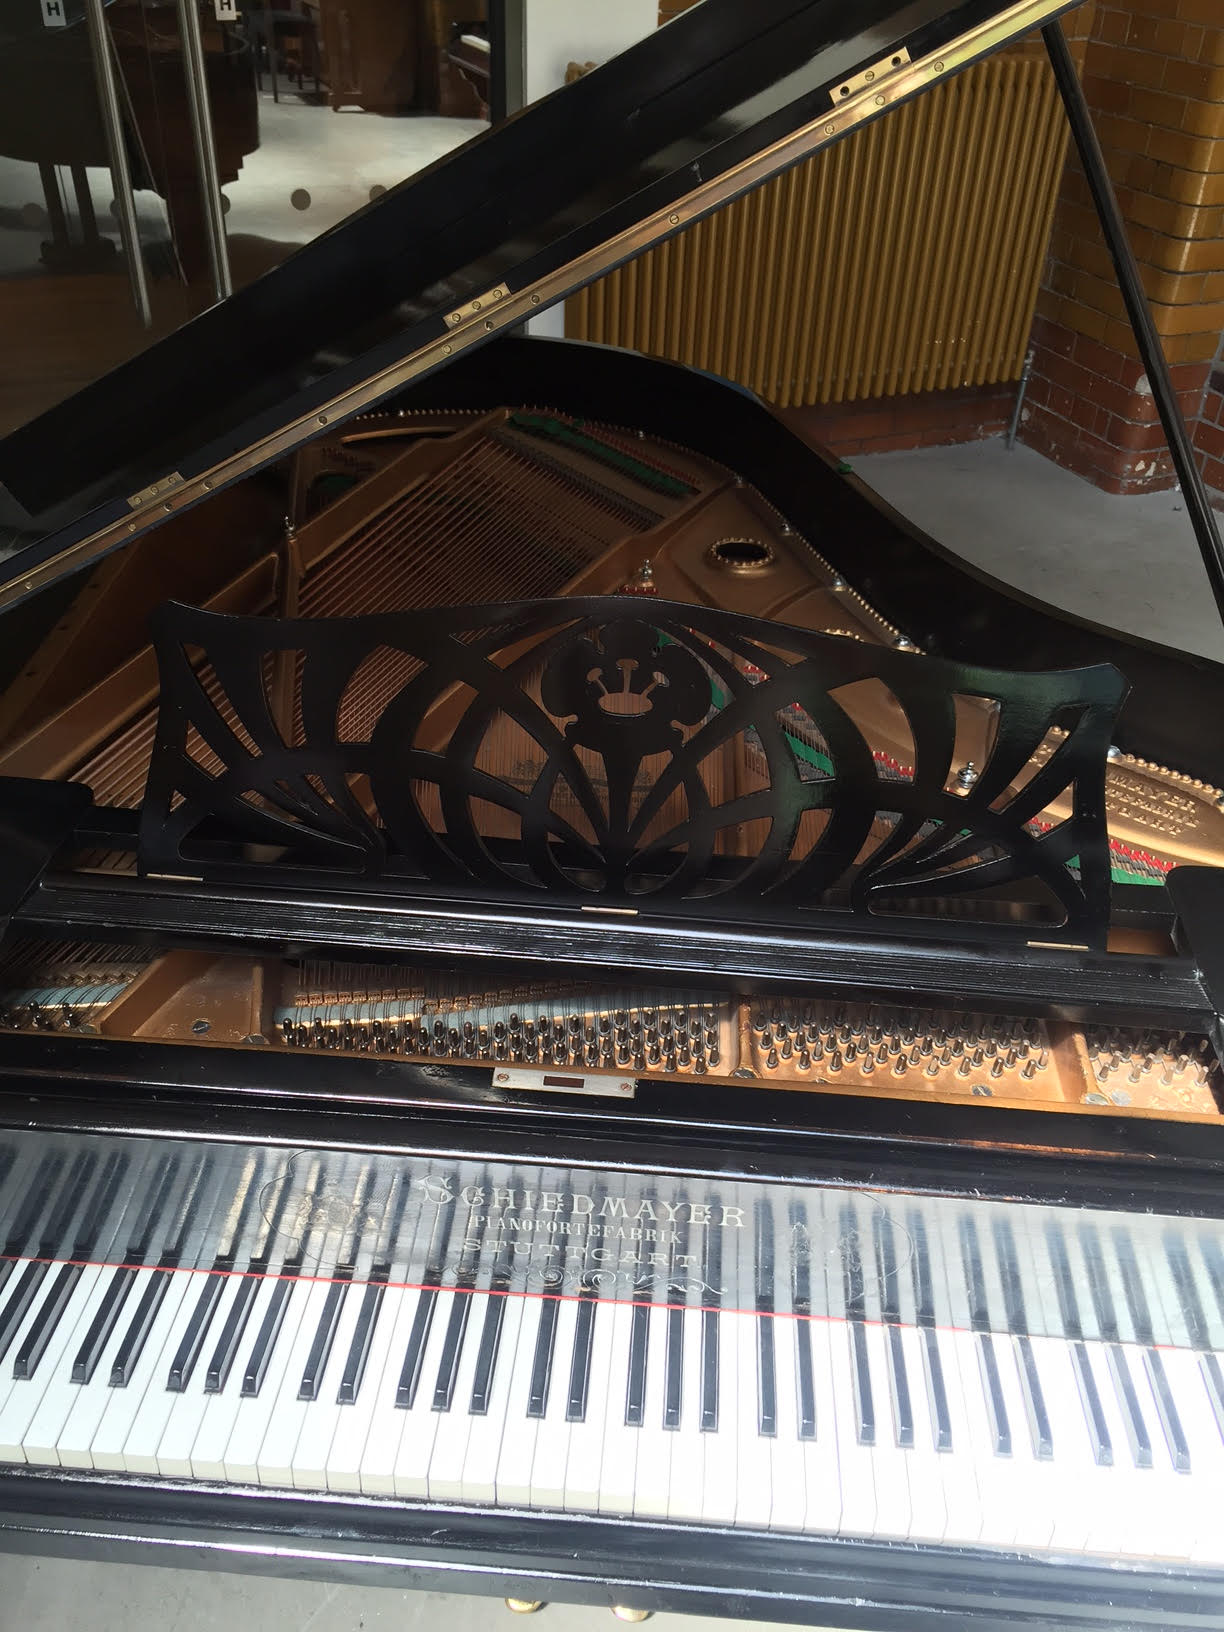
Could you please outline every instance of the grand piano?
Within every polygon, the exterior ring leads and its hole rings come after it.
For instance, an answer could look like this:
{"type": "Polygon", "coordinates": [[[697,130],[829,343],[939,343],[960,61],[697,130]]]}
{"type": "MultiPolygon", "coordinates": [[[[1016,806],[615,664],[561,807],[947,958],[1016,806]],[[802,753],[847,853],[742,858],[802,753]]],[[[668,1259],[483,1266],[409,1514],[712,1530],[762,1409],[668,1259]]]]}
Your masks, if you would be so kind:
{"type": "MultiPolygon", "coordinates": [[[[970,569],[727,383],[653,359],[519,334],[523,319],[740,192],[1034,27],[1042,27],[1091,176],[1102,182],[1052,1],[706,0],[664,30],[408,182],[190,325],[0,443],[10,548],[0,583],[7,677],[0,729],[0,1542],[4,1548],[488,1592],[527,1608],[552,1599],[859,1627],[1210,1628],[1224,1620],[1224,1169],[1221,665],[1080,621],[970,569]]],[[[1182,477],[1214,583],[1220,545],[1191,466],[1182,477]]],[[[1177,453],[1176,405],[1136,313],[1177,453]]]]}

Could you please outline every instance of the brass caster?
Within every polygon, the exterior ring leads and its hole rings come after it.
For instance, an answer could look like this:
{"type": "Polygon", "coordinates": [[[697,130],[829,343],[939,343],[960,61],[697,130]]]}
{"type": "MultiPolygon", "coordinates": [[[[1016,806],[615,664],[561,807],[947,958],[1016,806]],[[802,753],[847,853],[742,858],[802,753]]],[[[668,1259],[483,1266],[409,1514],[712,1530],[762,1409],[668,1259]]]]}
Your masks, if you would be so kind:
{"type": "Polygon", "coordinates": [[[545,1607],[544,1601],[535,1601],[507,1598],[504,1600],[506,1608],[517,1614],[534,1614],[545,1607]]]}
{"type": "Polygon", "coordinates": [[[615,1617],[622,1621],[635,1624],[641,1623],[651,1618],[653,1611],[625,1606],[612,1606],[612,1612],[615,1617]]]}

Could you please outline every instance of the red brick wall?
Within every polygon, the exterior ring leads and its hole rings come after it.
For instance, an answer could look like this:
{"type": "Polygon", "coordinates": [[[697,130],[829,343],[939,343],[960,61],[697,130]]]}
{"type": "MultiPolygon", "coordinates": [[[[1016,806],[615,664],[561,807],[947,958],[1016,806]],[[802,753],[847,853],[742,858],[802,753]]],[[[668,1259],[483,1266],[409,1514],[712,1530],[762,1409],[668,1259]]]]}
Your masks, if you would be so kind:
{"type": "MultiPolygon", "coordinates": [[[[1183,410],[1197,430],[1224,323],[1224,0],[1097,0],[1084,59],[1083,81],[1183,410]]],[[[1132,492],[1169,487],[1174,479],[1152,397],[1139,363],[1117,284],[1081,171],[1072,157],[1062,188],[1034,331],[1036,362],[1021,437],[1039,450],[1114,492],[1132,492]]],[[[1213,435],[1205,429],[1198,440],[1205,456],[1213,435]]]]}

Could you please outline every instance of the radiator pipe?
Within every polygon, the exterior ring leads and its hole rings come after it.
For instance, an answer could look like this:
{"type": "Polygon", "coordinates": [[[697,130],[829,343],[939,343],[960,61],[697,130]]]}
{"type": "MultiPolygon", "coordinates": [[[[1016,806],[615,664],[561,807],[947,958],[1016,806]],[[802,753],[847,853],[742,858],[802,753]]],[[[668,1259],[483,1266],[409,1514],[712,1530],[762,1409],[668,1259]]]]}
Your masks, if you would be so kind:
{"type": "Polygon", "coordinates": [[[1157,408],[1218,611],[1224,622],[1224,546],[1176,394],[1107,167],[1061,23],[1057,21],[1042,27],[1042,35],[1120,287],[1131,326],[1157,408]]]}
{"type": "Polygon", "coordinates": [[[1034,363],[1034,351],[1031,346],[1026,353],[1010,419],[1006,434],[1006,446],[1009,451],[1014,448],[1019,427],[1024,403],[1034,363]]]}

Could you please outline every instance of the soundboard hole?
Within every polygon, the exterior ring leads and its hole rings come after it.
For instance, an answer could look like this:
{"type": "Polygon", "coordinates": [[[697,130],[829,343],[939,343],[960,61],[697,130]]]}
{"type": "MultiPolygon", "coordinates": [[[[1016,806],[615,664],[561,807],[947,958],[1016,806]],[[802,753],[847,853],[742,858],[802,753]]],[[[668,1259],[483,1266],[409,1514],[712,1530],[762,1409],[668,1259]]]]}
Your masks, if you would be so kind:
{"type": "Polygon", "coordinates": [[[737,573],[758,573],[774,565],[775,557],[772,548],[760,540],[744,537],[727,537],[713,543],[707,553],[710,563],[720,569],[737,573]]]}

